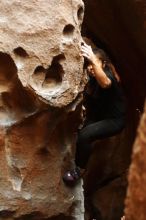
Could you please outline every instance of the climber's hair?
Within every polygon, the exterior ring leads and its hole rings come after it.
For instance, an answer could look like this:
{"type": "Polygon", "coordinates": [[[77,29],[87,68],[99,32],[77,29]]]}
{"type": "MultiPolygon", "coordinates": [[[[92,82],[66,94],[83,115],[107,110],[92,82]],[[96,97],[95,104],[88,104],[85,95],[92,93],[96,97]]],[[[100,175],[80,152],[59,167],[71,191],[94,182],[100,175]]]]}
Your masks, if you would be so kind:
{"type": "Polygon", "coordinates": [[[115,69],[115,68],[110,59],[104,50],[103,50],[99,48],[94,48],[96,49],[93,49],[94,54],[98,57],[97,58],[101,60],[102,61],[103,69],[106,67],[108,67],[110,69],[114,76],[117,80],[118,81],[120,81],[120,79],[119,75],[115,69]]]}
{"type": "Polygon", "coordinates": [[[105,51],[99,48],[94,48],[96,49],[93,49],[94,54],[104,63],[104,62],[109,63],[111,63],[111,61],[105,52],[105,51]]]}

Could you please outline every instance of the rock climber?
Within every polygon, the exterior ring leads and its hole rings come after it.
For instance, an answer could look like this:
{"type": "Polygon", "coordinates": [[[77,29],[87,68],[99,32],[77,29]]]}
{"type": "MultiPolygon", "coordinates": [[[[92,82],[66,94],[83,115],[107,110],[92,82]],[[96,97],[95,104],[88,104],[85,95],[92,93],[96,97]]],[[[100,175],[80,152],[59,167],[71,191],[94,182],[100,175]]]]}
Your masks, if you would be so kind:
{"type": "Polygon", "coordinates": [[[122,131],[125,126],[126,120],[126,110],[125,99],[121,85],[121,81],[119,76],[110,60],[106,54],[103,50],[98,48],[94,49],[89,45],[84,42],[81,47],[81,53],[82,55],[88,63],[86,70],[89,80],[86,87],[84,96],[85,104],[86,109],[90,106],[90,111],[86,110],[86,114],[86,119],[83,126],[78,133],[76,145],[75,164],[75,168],[66,172],[63,177],[64,183],[73,185],[81,178],[87,167],[88,161],[92,152],[92,143],[97,140],[102,139],[113,136],[117,134],[122,131]]]}

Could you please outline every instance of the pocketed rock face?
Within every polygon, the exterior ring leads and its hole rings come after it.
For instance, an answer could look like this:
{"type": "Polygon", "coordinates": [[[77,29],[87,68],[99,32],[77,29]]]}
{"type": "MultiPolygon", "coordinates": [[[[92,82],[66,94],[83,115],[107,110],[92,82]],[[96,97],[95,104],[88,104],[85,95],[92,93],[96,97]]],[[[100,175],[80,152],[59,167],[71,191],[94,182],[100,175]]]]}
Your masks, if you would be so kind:
{"type": "Polygon", "coordinates": [[[64,1],[52,0],[47,3],[45,0],[41,1],[26,1],[22,5],[21,1],[13,1],[0,1],[2,12],[0,17],[1,31],[0,39],[1,43],[0,48],[1,52],[8,53],[14,61],[17,67],[19,77],[25,87],[26,86],[31,87],[39,96],[54,106],[64,106],[71,102],[77,95],[81,88],[79,88],[82,76],[82,60],[79,54],[79,46],[81,41],[80,32],[80,27],[83,17],[83,4],[81,0],[75,1],[70,1],[62,0],[64,1]],[[56,73],[54,73],[53,69],[57,69],[56,73]]]}
{"type": "Polygon", "coordinates": [[[126,220],[145,220],[146,218],[146,159],[145,161],[146,155],[146,104],[145,107],[144,112],[143,114],[138,131],[138,135],[136,139],[133,151],[132,162],[130,169],[129,178],[129,185],[126,202],[126,220]]]}
{"type": "Polygon", "coordinates": [[[80,183],[73,189],[66,187],[62,181],[62,175],[66,169],[73,165],[73,146],[75,142],[76,131],[79,123],[81,93],[82,93],[86,79],[83,73],[83,59],[79,56],[81,40],[80,29],[83,17],[84,7],[82,0],[75,0],[71,1],[65,0],[50,0],[24,1],[16,0],[6,1],[2,0],[0,3],[1,12],[0,19],[0,219],[15,219],[19,220],[30,219],[40,220],[47,219],[64,219],[83,219],[83,201],[82,188],[80,183]]]}

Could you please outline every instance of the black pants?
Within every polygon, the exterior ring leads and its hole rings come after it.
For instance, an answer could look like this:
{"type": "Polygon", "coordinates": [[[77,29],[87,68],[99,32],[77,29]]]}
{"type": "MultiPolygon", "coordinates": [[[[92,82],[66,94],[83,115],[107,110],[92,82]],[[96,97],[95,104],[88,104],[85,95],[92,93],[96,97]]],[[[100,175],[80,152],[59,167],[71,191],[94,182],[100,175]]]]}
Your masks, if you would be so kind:
{"type": "Polygon", "coordinates": [[[102,139],[113,136],[113,135],[117,134],[124,128],[125,122],[124,118],[110,118],[112,119],[107,119],[92,123],[89,124],[84,127],[79,131],[77,139],[76,153],[75,158],[75,164],[81,168],[86,168],[91,152],[92,148],[92,142],[96,141],[94,140],[102,139]]]}

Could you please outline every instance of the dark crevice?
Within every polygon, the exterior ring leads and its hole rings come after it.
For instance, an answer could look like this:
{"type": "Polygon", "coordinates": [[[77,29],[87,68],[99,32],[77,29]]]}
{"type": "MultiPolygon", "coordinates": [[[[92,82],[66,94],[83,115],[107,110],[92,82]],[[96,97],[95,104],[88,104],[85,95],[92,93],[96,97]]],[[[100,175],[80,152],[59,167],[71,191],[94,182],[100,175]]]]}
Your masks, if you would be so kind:
{"type": "Polygon", "coordinates": [[[27,52],[21,47],[18,47],[14,49],[14,51],[15,55],[25,58],[29,56],[27,52]]]}
{"type": "Polygon", "coordinates": [[[0,220],[1,218],[1,217],[5,219],[6,218],[12,217],[14,215],[15,211],[6,210],[2,210],[1,212],[0,210],[0,220]]]}
{"type": "Polygon", "coordinates": [[[65,26],[63,30],[63,33],[64,37],[69,38],[73,37],[74,32],[75,28],[72,24],[69,24],[65,26]]]}
{"type": "Polygon", "coordinates": [[[126,172],[121,173],[116,175],[111,176],[108,178],[103,179],[102,181],[97,184],[96,189],[96,190],[104,188],[106,186],[111,185],[109,184],[116,180],[120,179],[125,173],[126,175],[126,172]]]}
{"type": "Polygon", "coordinates": [[[51,66],[46,70],[46,74],[45,79],[43,83],[43,87],[51,87],[55,86],[59,84],[61,84],[64,73],[64,70],[62,65],[61,62],[65,60],[65,56],[62,54],[59,55],[54,57],[52,61],[51,66]]]}
{"type": "Polygon", "coordinates": [[[82,21],[83,19],[84,12],[84,8],[81,6],[80,6],[77,12],[77,16],[79,21],[82,21]]]}
{"type": "Polygon", "coordinates": [[[93,41],[96,46],[103,49],[108,54],[121,78],[122,85],[127,99],[127,125],[126,132],[122,134],[120,144],[113,139],[110,145],[109,141],[101,143],[96,147],[99,147],[89,169],[89,174],[84,182],[84,192],[89,198],[85,200],[86,211],[89,215],[105,220],[110,219],[112,220],[121,218],[124,207],[124,202],[127,186],[128,184],[126,180],[127,176],[127,170],[130,164],[131,153],[133,142],[135,136],[139,118],[137,111],[143,109],[143,104],[146,92],[145,82],[146,82],[144,61],[146,54],[145,44],[146,34],[144,29],[140,26],[139,19],[142,19],[144,24],[143,14],[142,12],[137,16],[138,9],[135,1],[129,0],[125,2],[123,1],[113,1],[91,0],[84,0],[85,6],[85,16],[82,28],[82,35],[87,37],[93,41]],[[111,160],[107,155],[112,155],[111,160]],[[100,146],[104,148],[100,151],[100,146]],[[128,84],[130,83],[132,78],[132,84],[128,84]],[[115,150],[112,152],[115,147],[115,150]]]}
{"type": "Polygon", "coordinates": [[[34,72],[34,74],[45,73],[46,73],[46,71],[44,67],[40,65],[41,66],[37,66],[34,72]]]}
{"type": "Polygon", "coordinates": [[[14,62],[10,56],[11,55],[9,55],[5,53],[0,52],[0,81],[3,82],[8,82],[13,81],[11,80],[17,76],[17,68],[14,62]]]}
{"type": "Polygon", "coordinates": [[[15,117],[16,122],[18,117],[19,119],[19,115],[23,116],[26,114],[31,113],[35,110],[35,106],[34,99],[33,95],[26,90],[25,90],[20,81],[18,78],[17,71],[18,73],[17,68],[11,56],[5,53],[0,52],[0,87],[1,99],[3,110],[1,107],[1,111],[5,111],[3,113],[3,120],[6,124],[7,120],[6,120],[8,117],[10,122],[11,120],[11,115],[15,116],[15,117]]]}
{"type": "Polygon", "coordinates": [[[40,86],[40,84],[43,88],[47,89],[55,87],[61,84],[62,82],[63,76],[65,72],[64,73],[63,64],[64,60],[65,62],[65,58],[64,54],[60,54],[56,56],[54,56],[50,66],[47,68],[45,68],[41,65],[37,66],[34,71],[34,74],[32,75],[33,81],[36,85],[36,86],[40,86]]]}

